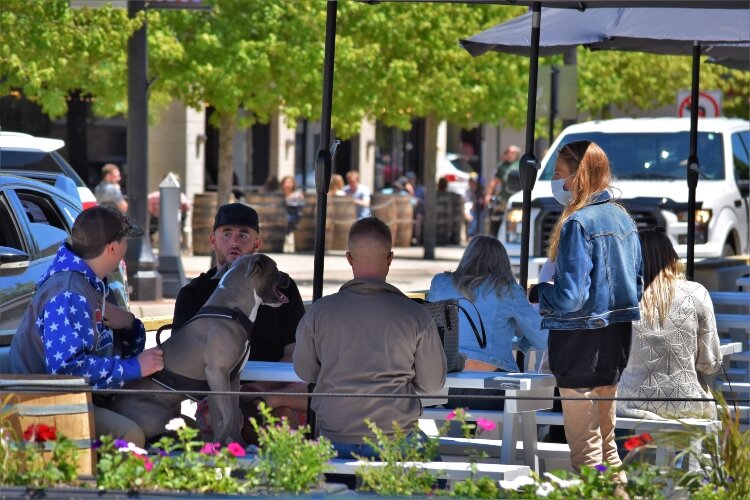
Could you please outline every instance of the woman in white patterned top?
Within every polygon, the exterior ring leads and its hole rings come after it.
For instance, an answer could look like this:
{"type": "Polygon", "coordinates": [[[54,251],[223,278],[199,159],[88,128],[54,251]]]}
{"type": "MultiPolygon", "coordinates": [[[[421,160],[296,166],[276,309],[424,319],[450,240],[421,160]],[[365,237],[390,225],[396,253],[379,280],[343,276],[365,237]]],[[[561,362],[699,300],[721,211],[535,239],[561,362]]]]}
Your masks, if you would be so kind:
{"type": "Polygon", "coordinates": [[[654,230],[645,230],[640,233],[644,266],[645,291],[640,303],[641,320],[634,323],[630,356],[627,367],[620,380],[617,393],[619,397],[643,398],[643,401],[617,401],[617,415],[624,417],[649,418],[716,418],[714,403],[697,401],[658,401],[657,398],[711,398],[707,389],[699,380],[698,373],[708,375],[716,373],[721,367],[721,353],[713,307],[708,291],[699,283],[685,280],[683,272],[684,267],[662,228],[654,230]]]}

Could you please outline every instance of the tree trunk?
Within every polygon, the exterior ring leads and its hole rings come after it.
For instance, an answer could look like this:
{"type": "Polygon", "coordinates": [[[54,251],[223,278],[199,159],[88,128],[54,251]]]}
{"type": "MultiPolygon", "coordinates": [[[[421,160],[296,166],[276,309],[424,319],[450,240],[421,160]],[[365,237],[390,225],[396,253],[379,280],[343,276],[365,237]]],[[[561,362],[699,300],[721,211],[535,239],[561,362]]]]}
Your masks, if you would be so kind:
{"type": "Polygon", "coordinates": [[[434,113],[425,117],[423,168],[425,192],[424,209],[425,210],[423,231],[424,259],[435,259],[436,235],[436,179],[437,143],[438,121],[434,113]]]}
{"type": "Polygon", "coordinates": [[[217,179],[217,198],[218,206],[221,206],[231,201],[233,181],[233,146],[235,130],[235,112],[224,112],[220,114],[219,127],[219,159],[217,179]]]}

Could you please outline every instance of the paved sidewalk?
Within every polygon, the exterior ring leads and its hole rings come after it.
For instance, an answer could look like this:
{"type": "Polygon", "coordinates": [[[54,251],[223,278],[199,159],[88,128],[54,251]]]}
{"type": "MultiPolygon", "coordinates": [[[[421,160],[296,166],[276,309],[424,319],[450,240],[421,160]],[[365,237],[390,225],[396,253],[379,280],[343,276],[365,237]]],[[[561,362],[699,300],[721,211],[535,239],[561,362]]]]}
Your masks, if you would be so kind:
{"type": "MultiPolygon", "coordinates": [[[[394,248],[394,258],[389,275],[388,281],[403,291],[428,290],[432,277],[439,272],[454,270],[464,251],[464,246],[457,246],[436,247],[435,260],[424,260],[422,247],[394,248]]],[[[312,253],[289,254],[268,253],[278,264],[280,269],[288,273],[297,283],[304,301],[312,299],[314,266],[314,257],[312,253]]],[[[328,251],[324,261],[323,295],[328,295],[338,290],[341,285],[352,277],[351,269],[346,260],[344,251],[328,251]]],[[[173,315],[174,299],[166,298],[160,301],[131,301],[131,311],[139,318],[152,316],[173,315]]],[[[191,279],[210,268],[210,256],[182,256],[182,263],[186,278],[191,279]]]]}

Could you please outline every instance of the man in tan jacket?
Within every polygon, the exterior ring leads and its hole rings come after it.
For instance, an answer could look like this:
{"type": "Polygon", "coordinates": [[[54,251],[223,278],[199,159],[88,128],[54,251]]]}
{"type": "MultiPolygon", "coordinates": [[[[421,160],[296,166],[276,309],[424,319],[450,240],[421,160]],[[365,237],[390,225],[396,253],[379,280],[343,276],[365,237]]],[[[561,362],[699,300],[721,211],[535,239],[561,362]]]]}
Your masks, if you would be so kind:
{"type": "Polygon", "coordinates": [[[363,437],[374,437],[363,420],[369,419],[388,435],[393,435],[395,422],[404,430],[415,429],[422,410],[419,398],[355,398],[314,396],[319,393],[380,394],[414,395],[418,392],[435,393],[443,387],[446,375],[446,358],[435,323],[421,305],[411,300],[385,281],[393,258],[391,233],[387,225],[372,216],[355,222],[350,230],[346,257],[352,268],[354,278],[343,285],[338,292],[317,301],[310,307],[298,325],[293,359],[296,373],[305,381],[317,383],[312,398],[312,408],[316,413],[321,434],[331,439],[341,458],[351,457],[352,453],[376,457],[376,451],[363,443],[363,437]]]}

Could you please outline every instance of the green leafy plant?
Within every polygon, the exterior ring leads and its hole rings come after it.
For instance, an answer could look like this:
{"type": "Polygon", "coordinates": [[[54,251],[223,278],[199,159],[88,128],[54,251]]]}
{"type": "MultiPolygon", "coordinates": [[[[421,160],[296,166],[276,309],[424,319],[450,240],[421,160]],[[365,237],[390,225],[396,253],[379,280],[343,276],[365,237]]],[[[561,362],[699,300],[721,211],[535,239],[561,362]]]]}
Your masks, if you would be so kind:
{"type": "MultiPolygon", "coordinates": [[[[63,484],[77,484],[78,451],[73,443],[53,427],[42,424],[29,425],[22,435],[22,440],[17,437],[7,425],[7,418],[0,418],[0,461],[2,468],[0,475],[0,483],[5,484],[25,486],[34,490],[40,490],[63,484]]],[[[8,417],[5,412],[1,417],[8,417]]]]}
{"type": "Polygon", "coordinates": [[[307,440],[306,435],[309,431],[309,425],[292,430],[286,418],[279,419],[271,414],[271,409],[262,402],[258,407],[265,423],[264,427],[254,418],[249,419],[258,436],[259,449],[254,469],[262,485],[273,491],[300,493],[321,486],[324,482],[324,473],[331,467],[326,463],[336,455],[330,442],[324,436],[316,440],[307,440]]]}
{"type": "Polygon", "coordinates": [[[700,429],[687,427],[683,433],[677,433],[672,437],[687,440],[698,438],[702,441],[702,453],[697,453],[688,446],[684,454],[691,454],[699,464],[699,470],[688,472],[680,478],[679,484],[688,488],[695,498],[741,498],[750,496],[750,431],[742,431],[738,411],[733,418],[721,393],[713,393],[718,403],[720,419],[722,424],[720,430],[704,434],[700,429]]]}
{"type": "MultiPolygon", "coordinates": [[[[471,474],[468,479],[456,482],[450,496],[462,498],[497,498],[499,491],[498,483],[485,476],[477,477],[477,471],[476,464],[479,459],[487,457],[485,453],[470,449],[468,453],[470,462],[471,474]]],[[[476,424],[466,420],[472,416],[462,408],[458,408],[448,414],[446,423],[439,433],[441,435],[446,434],[451,421],[460,423],[461,433],[464,438],[468,438],[486,431],[494,430],[496,426],[494,422],[481,418],[477,419],[476,424]]]]}
{"type": "Polygon", "coordinates": [[[363,490],[371,490],[386,496],[399,495],[403,496],[420,495],[432,493],[436,480],[435,474],[417,465],[418,463],[431,461],[437,452],[437,441],[430,439],[425,440],[410,438],[411,431],[407,432],[394,423],[392,436],[388,435],[375,424],[369,420],[365,420],[369,429],[373,432],[375,439],[365,438],[364,442],[378,451],[379,459],[373,459],[366,457],[354,456],[366,463],[356,471],[356,475],[361,481],[363,490]],[[367,464],[376,461],[383,461],[382,465],[376,466],[367,464]],[[403,463],[416,463],[411,467],[404,467],[403,463]]]}
{"type": "Polygon", "coordinates": [[[222,493],[244,493],[247,486],[254,484],[251,477],[243,484],[232,474],[237,468],[237,458],[245,455],[245,449],[237,443],[231,443],[223,448],[220,443],[206,443],[196,440],[199,431],[187,426],[182,418],[175,418],[167,424],[166,429],[176,433],[177,439],[170,436],[164,436],[152,446],[152,452],[149,456],[145,450],[125,441],[103,436],[99,450],[98,475],[98,489],[103,490],[116,490],[139,491],[156,488],[177,491],[188,491],[222,493]]]}

